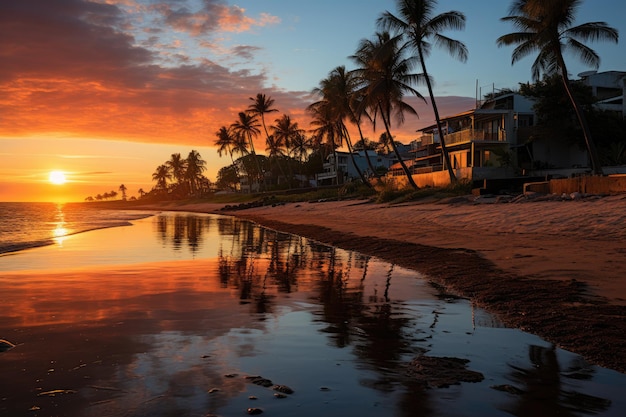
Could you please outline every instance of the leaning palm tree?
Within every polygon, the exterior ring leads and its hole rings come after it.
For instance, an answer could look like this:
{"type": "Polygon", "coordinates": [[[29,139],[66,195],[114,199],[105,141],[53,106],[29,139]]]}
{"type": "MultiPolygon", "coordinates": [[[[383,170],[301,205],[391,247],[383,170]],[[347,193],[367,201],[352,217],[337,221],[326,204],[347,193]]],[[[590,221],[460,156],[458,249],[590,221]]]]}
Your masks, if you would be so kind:
{"type": "Polygon", "coordinates": [[[364,184],[370,186],[369,182],[355,161],[352,143],[348,130],[343,120],[349,119],[353,121],[357,120],[352,105],[353,98],[358,88],[359,80],[351,73],[346,71],[345,66],[339,66],[332,70],[327,77],[320,82],[320,86],[312,91],[321,97],[321,100],[313,105],[324,106],[328,107],[327,112],[332,118],[337,130],[337,134],[340,139],[340,143],[345,142],[349,152],[349,156],[356,171],[364,184]]]}
{"type": "Polygon", "coordinates": [[[274,104],[274,100],[262,93],[258,93],[254,98],[252,97],[248,98],[254,102],[248,106],[248,111],[251,113],[260,117],[266,136],[269,136],[264,117],[264,114],[273,112],[277,112],[278,110],[272,107],[274,104]]]}
{"type": "MultiPolygon", "coordinates": [[[[397,124],[401,125],[404,121],[404,113],[408,112],[417,116],[416,110],[403,100],[405,93],[411,93],[424,100],[423,96],[411,86],[421,81],[421,74],[411,73],[412,69],[417,63],[415,57],[404,57],[407,45],[401,45],[401,35],[392,36],[387,32],[376,33],[374,40],[363,39],[360,43],[356,54],[351,57],[359,67],[355,71],[362,84],[359,94],[363,99],[360,105],[361,109],[370,109],[374,123],[379,116],[383,123],[388,136],[393,137],[390,128],[392,115],[395,116],[397,124]]],[[[391,141],[392,148],[412,188],[419,189],[395,144],[391,141]]]]}
{"type": "Polygon", "coordinates": [[[501,36],[497,40],[497,46],[517,45],[512,54],[512,64],[533,53],[538,54],[532,66],[532,75],[534,80],[539,80],[541,74],[559,74],[582,129],[586,145],[591,161],[593,172],[598,175],[603,175],[600,159],[585,116],[572,91],[563,52],[568,51],[574,53],[585,63],[595,68],[599,67],[600,59],[597,53],[583,43],[584,41],[603,40],[618,42],[618,31],[610,27],[604,22],[591,22],[572,27],[577,9],[583,1],[579,0],[515,0],[511,6],[509,16],[503,17],[502,21],[510,22],[520,31],[501,36]]]}
{"type": "Polygon", "coordinates": [[[395,0],[398,11],[398,17],[387,11],[378,20],[379,25],[385,29],[394,29],[404,34],[408,39],[409,45],[417,52],[427,86],[435,117],[445,163],[452,183],[457,180],[451,165],[450,160],[443,133],[441,121],[433,92],[431,80],[426,67],[426,59],[429,55],[433,45],[441,47],[450,54],[463,62],[467,61],[468,53],[466,46],[462,42],[450,38],[441,34],[442,31],[451,29],[462,30],[465,26],[465,16],[461,12],[452,11],[432,16],[438,0],[395,0]]]}
{"type": "Polygon", "coordinates": [[[230,126],[233,132],[241,138],[245,138],[250,147],[250,153],[255,162],[257,169],[257,179],[260,180],[263,174],[254,148],[254,139],[260,132],[260,125],[255,114],[243,112],[239,112],[238,115],[239,119],[230,126]]]}
{"type": "Polygon", "coordinates": [[[217,148],[218,156],[221,157],[224,153],[228,153],[231,159],[231,162],[236,171],[236,168],[233,154],[235,147],[235,136],[229,128],[223,125],[215,134],[217,139],[214,143],[217,148]]]}

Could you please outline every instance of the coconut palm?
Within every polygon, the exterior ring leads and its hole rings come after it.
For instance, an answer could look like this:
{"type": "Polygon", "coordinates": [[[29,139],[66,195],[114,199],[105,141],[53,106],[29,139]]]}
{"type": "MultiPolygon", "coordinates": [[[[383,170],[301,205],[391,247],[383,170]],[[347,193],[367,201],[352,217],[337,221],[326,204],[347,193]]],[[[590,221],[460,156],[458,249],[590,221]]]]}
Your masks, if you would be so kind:
{"type": "MultiPolygon", "coordinates": [[[[233,154],[235,151],[244,153],[242,151],[238,146],[242,143],[237,144],[236,139],[236,135],[234,135],[230,128],[223,126],[215,133],[217,139],[214,144],[218,147],[217,151],[220,158],[224,153],[228,153],[231,159],[231,163],[237,173],[237,168],[234,159],[233,154]]],[[[247,147],[246,150],[247,153],[247,147]]]]}
{"type": "Polygon", "coordinates": [[[331,121],[335,126],[336,132],[339,139],[339,145],[345,141],[347,146],[352,163],[364,184],[371,186],[354,159],[354,154],[351,139],[347,128],[344,122],[345,119],[353,120],[357,120],[351,105],[353,97],[358,88],[359,80],[354,76],[346,71],[344,66],[339,66],[332,70],[327,77],[320,82],[320,86],[312,91],[321,97],[321,100],[311,106],[324,106],[328,107],[327,114],[331,116],[331,121]]]}
{"type": "Polygon", "coordinates": [[[444,48],[446,52],[464,62],[468,59],[468,50],[463,43],[445,36],[441,32],[447,30],[462,30],[465,26],[465,16],[461,12],[455,11],[447,12],[433,16],[434,10],[437,5],[437,0],[396,0],[396,5],[398,12],[397,16],[387,11],[378,20],[379,25],[385,29],[394,29],[405,35],[408,39],[409,45],[417,52],[433,108],[445,163],[452,183],[456,182],[456,177],[452,168],[448,151],[446,147],[441,121],[435,99],[430,78],[426,66],[426,59],[430,54],[433,45],[444,48]]]}
{"type": "Polygon", "coordinates": [[[533,79],[538,81],[541,74],[559,74],[582,129],[594,174],[603,175],[599,156],[584,114],[572,91],[563,52],[568,51],[575,54],[583,62],[597,69],[600,62],[598,54],[582,42],[597,40],[618,41],[618,31],[610,27],[604,22],[591,22],[573,26],[577,9],[583,1],[580,0],[514,0],[510,8],[509,16],[503,17],[502,21],[511,22],[519,31],[501,36],[497,40],[497,46],[517,45],[512,54],[512,64],[533,53],[538,54],[531,68],[533,79]]]}
{"type": "Polygon", "coordinates": [[[184,178],[188,181],[189,185],[190,192],[193,196],[197,191],[201,189],[201,185],[203,180],[203,173],[206,169],[206,162],[202,159],[200,154],[195,150],[191,150],[186,159],[186,168],[184,178]]]}
{"type": "Polygon", "coordinates": [[[163,192],[167,191],[167,180],[171,180],[172,176],[171,176],[169,167],[163,163],[162,165],[158,166],[155,171],[152,175],[152,179],[157,182],[156,189],[160,190],[163,192]]]}
{"type": "MultiPolygon", "coordinates": [[[[356,53],[351,57],[359,67],[355,71],[363,85],[359,93],[363,99],[360,105],[360,109],[369,109],[374,125],[378,116],[382,120],[385,130],[389,137],[393,137],[390,129],[392,113],[398,125],[403,124],[405,111],[417,116],[416,110],[403,100],[405,93],[411,93],[424,100],[421,94],[411,86],[421,81],[422,75],[410,72],[417,63],[415,56],[404,57],[407,45],[401,43],[402,35],[392,36],[387,32],[378,32],[373,40],[364,39],[360,43],[356,53]]],[[[402,158],[395,143],[391,141],[392,148],[412,188],[419,189],[406,165],[402,158]]]]}
{"type": "MultiPolygon", "coordinates": [[[[276,119],[273,126],[269,127],[274,138],[274,147],[277,148],[274,152],[275,156],[282,157],[291,148],[292,142],[298,137],[304,135],[304,130],[299,127],[297,122],[294,122],[289,115],[284,114],[281,118],[276,119]]],[[[282,166],[279,163],[279,167],[284,174],[282,166]]],[[[292,178],[292,172],[289,168],[290,175],[292,178]]]]}
{"type": "Polygon", "coordinates": [[[248,98],[254,102],[248,106],[248,112],[260,117],[267,138],[269,135],[264,118],[264,114],[273,112],[277,112],[278,110],[271,107],[274,105],[274,101],[271,97],[266,97],[265,94],[259,93],[254,97],[248,98]]]}
{"type": "Polygon", "coordinates": [[[299,161],[300,174],[302,175],[303,162],[308,153],[312,150],[313,146],[312,140],[305,135],[304,131],[303,131],[291,139],[290,144],[289,152],[293,157],[299,161]]]}
{"type": "Polygon", "coordinates": [[[250,147],[250,153],[255,162],[257,169],[257,177],[260,181],[262,174],[260,164],[257,157],[254,146],[254,139],[260,132],[259,128],[261,125],[258,121],[256,114],[240,112],[238,114],[239,119],[231,125],[232,132],[239,136],[240,141],[244,137],[250,147]]]}
{"type": "MultiPolygon", "coordinates": [[[[268,113],[277,112],[278,110],[272,107],[274,105],[274,101],[271,97],[267,97],[265,94],[259,93],[254,97],[248,97],[253,103],[249,105],[247,112],[253,115],[260,117],[264,132],[266,136],[266,146],[271,147],[269,143],[268,143],[270,135],[268,131],[264,116],[264,115],[268,113]]],[[[282,167],[281,170],[282,173],[282,167]]]]}
{"type": "Polygon", "coordinates": [[[332,108],[326,101],[319,101],[308,106],[307,111],[311,117],[311,122],[313,137],[313,141],[321,150],[324,144],[329,151],[326,155],[319,153],[323,160],[331,153],[334,153],[335,171],[337,173],[336,182],[339,183],[339,178],[338,159],[336,153],[336,149],[341,146],[341,134],[336,122],[336,118],[332,108]]]}
{"type": "Polygon", "coordinates": [[[186,164],[187,162],[181,155],[180,153],[171,154],[171,156],[169,160],[164,164],[168,166],[172,177],[178,184],[182,184],[185,179],[186,164]]]}

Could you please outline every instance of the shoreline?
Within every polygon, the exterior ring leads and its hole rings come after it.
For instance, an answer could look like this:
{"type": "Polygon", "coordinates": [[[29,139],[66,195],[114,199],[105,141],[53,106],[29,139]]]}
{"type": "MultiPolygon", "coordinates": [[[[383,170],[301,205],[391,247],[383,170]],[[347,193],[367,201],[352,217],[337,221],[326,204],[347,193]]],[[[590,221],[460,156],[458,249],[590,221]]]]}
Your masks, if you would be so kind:
{"type": "Polygon", "coordinates": [[[223,204],[205,203],[183,204],[155,204],[136,207],[140,209],[210,213],[236,216],[279,231],[296,234],[344,249],[353,250],[423,273],[431,282],[445,290],[466,298],[492,313],[508,325],[537,335],[561,348],[580,354],[592,363],[626,373],[626,284],[623,278],[626,252],[622,247],[626,234],[626,196],[612,196],[588,201],[552,202],[532,202],[515,204],[415,203],[396,205],[378,204],[355,200],[309,203],[297,203],[224,211],[223,204]]]}

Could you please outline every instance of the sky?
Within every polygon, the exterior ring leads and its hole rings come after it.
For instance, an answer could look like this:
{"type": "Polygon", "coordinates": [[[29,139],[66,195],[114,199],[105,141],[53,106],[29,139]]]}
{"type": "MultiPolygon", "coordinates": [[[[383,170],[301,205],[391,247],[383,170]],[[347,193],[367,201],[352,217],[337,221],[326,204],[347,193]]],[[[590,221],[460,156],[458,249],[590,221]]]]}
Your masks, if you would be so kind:
{"type": "MultiPolygon", "coordinates": [[[[206,176],[214,182],[219,168],[231,164],[228,157],[219,158],[214,145],[218,128],[230,125],[259,92],[273,99],[277,112],[268,116],[268,123],[286,113],[304,129],[310,128],[305,108],[317,99],[310,93],[334,67],[354,68],[349,56],[355,52],[360,40],[372,37],[376,31],[376,20],[385,10],[395,13],[395,0],[318,0],[313,2],[286,0],[0,0],[0,201],[83,201],[86,197],[117,190],[124,183],[130,196],[153,188],[152,173],[175,152],[184,156],[196,149],[207,162],[206,176]],[[52,170],[64,171],[67,183],[52,185],[47,178],[52,170]]],[[[530,81],[533,56],[511,66],[511,48],[497,48],[495,39],[515,29],[499,19],[507,15],[511,0],[439,0],[435,13],[456,10],[466,14],[466,29],[445,34],[466,44],[470,54],[466,64],[455,60],[444,52],[434,49],[427,61],[441,115],[446,116],[473,108],[477,96],[530,81]]],[[[576,24],[602,20],[626,35],[626,3],[620,0],[583,0],[576,24]]],[[[408,143],[420,128],[435,122],[432,110],[425,102],[409,98],[420,118],[407,117],[402,126],[394,126],[392,132],[398,140],[408,143]]],[[[619,44],[587,43],[602,57],[599,71],[626,70],[626,48],[622,39],[619,44]]],[[[566,56],[571,77],[591,69],[566,56]]],[[[366,137],[376,140],[381,133],[365,129],[366,137]]],[[[259,137],[256,147],[262,154],[264,137],[259,137]]]]}

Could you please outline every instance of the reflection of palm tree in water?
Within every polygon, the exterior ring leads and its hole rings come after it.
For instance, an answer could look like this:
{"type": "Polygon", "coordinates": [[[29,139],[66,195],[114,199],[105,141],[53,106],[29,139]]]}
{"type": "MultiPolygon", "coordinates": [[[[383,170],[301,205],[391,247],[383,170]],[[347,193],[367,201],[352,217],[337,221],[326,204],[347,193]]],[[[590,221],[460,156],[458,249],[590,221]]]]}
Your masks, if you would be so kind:
{"type": "Polygon", "coordinates": [[[513,387],[512,391],[520,397],[509,407],[505,410],[516,416],[522,417],[549,416],[577,416],[583,413],[593,414],[607,410],[610,406],[610,401],[602,398],[592,396],[574,391],[565,390],[563,378],[580,379],[591,379],[593,370],[585,363],[573,363],[565,373],[561,371],[558,360],[555,346],[546,347],[531,345],[529,349],[529,356],[532,366],[527,369],[516,366],[512,366],[511,378],[524,388],[513,387]]]}

